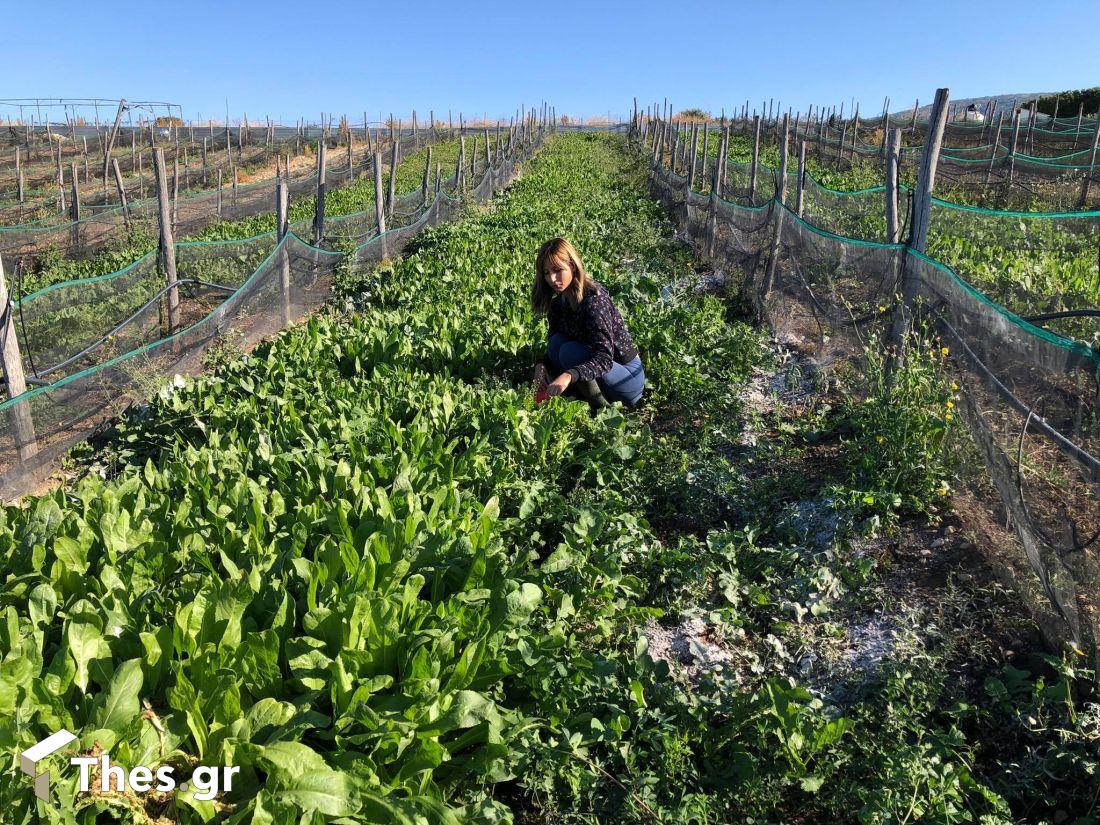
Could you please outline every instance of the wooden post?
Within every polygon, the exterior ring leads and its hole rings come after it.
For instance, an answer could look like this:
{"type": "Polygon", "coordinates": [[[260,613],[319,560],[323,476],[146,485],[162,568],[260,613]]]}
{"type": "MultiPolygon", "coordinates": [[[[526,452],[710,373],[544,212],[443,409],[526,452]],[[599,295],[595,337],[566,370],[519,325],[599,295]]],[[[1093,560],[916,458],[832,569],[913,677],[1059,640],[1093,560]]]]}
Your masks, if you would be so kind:
{"type": "Polygon", "coordinates": [[[1008,172],[1007,185],[1011,187],[1014,175],[1015,157],[1020,128],[1020,110],[1015,110],[1013,118],[1013,130],[1010,151],[1008,157],[1008,172]]]}
{"type": "Polygon", "coordinates": [[[985,187],[989,185],[1001,139],[1003,127],[1004,112],[1000,111],[997,117],[997,123],[995,135],[992,144],[989,161],[985,177],[985,187]]]}
{"type": "Polygon", "coordinates": [[[688,167],[687,182],[689,192],[692,188],[694,183],[696,171],[698,146],[699,131],[693,123],[691,142],[690,155],[688,167]]]}
{"type": "Polygon", "coordinates": [[[81,230],[80,224],[81,216],[79,194],[79,178],[77,165],[75,162],[71,164],[71,193],[70,216],[72,223],[72,245],[78,252],[80,248],[81,230]]]}
{"type": "Polygon", "coordinates": [[[709,259],[714,259],[717,227],[718,192],[720,184],[721,164],[717,158],[713,166],[709,199],[709,210],[706,234],[706,254],[709,259]]]}
{"type": "Polygon", "coordinates": [[[1083,118],[1084,104],[1083,98],[1080,104],[1078,113],[1073,145],[1072,149],[1075,150],[1080,136],[1083,118]]]}
{"type": "Polygon", "coordinates": [[[459,154],[456,167],[456,182],[455,180],[456,193],[460,193],[463,189],[463,182],[465,155],[465,136],[460,134],[459,137],[459,154]]]}
{"type": "Polygon", "coordinates": [[[1089,168],[1087,170],[1082,182],[1081,194],[1079,199],[1078,208],[1083,209],[1086,207],[1093,175],[1097,174],[1095,167],[1097,162],[1098,150],[1100,147],[1100,114],[1098,114],[1097,125],[1094,134],[1094,140],[1091,148],[1089,168]]]}
{"type": "Polygon", "coordinates": [[[17,197],[20,207],[20,219],[25,198],[24,183],[21,156],[21,149],[16,146],[15,153],[15,162],[17,185],[17,197]]]}
{"type": "MultiPolygon", "coordinates": [[[[941,87],[936,93],[927,128],[913,200],[908,250],[923,253],[926,248],[931,211],[930,206],[943,136],[948,114],[949,90],[941,87]]],[[[890,341],[895,353],[892,363],[892,369],[904,359],[904,347],[912,324],[911,315],[916,296],[918,281],[911,266],[912,256],[907,254],[902,269],[901,286],[902,300],[898,302],[890,333],[890,341]]]]}
{"type": "Polygon", "coordinates": [[[433,148],[430,142],[427,147],[427,158],[422,183],[422,204],[426,205],[428,201],[428,195],[431,175],[433,148]]]}
{"type": "Polygon", "coordinates": [[[350,125],[347,125],[347,137],[348,141],[347,148],[347,153],[349,172],[349,181],[354,180],[354,171],[355,167],[354,162],[354,137],[350,125]]]}
{"type": "MultiPolygon", "coordinates": [[[[26,391],[25,377],[18,339],[16,334],[11,301],[4,273],[2,258],[0,258],[0,359],[2,363],[7,392],[9,399],[17,398],[26,391]]],[[[8,411],[18,456],[21,461],[25,461],[34,455],[38,450],[35,432],[29,403],[25,401],[14,403],[8,411]]]]}
{"type": "Polygon", "coordinates": [[[171,194],[172,206],[171,211],[173,230],[176,227],[178,219],[178,202],[179,180],[179,157],[177,153],[173,160],[173,165],[172,188],[171,194]]]}
{"type": "Polygon", "coordinates": [[[804,139],[800,141],[797,177],[797,190],[796,213],[799,218],[802,218],[804,213],[804,198],[806,171],[806,157],[807,143],[804,139]]]}
{"type": "Polygon", "coordinates": [[[122,115],[125,109],[125,100],[120,100],[116,115],[108,139],[104,146],[104,161],[102,169],[104,181],[107,178],[112,150],[119,131],[122,115]]]}
{"type": "Polygon", "coordinates": [[[396,171],[398,163],[398,142],[396,139],[391,146],[391,153],[389,175],[387,191],[387,217],[392,220],[394,214],[396,194],[396,171]]]}
{"type": "Polygon", "coordinates": [[[216,211],[217,219],[221,221],[222,215],[222,204],[223,172],[222,168],[217,168],[217,184],[216,211]]]}
{"type": "Polygon", "coordinates": [[[125,226],[128,230],[130,227],[130,216],[125,189],[117,158],[112,158],[112,169],[121,207],[123,212],[125,226]]]}
{"type": "Polygon", "coordinates": [[[1029,119],[1028,130],[1025,141],[1025,146],[1030,154],[1034,152],[1034,134],[1035,122],[1037,118],[1037,102],[1033,100],[1029,107],[1029,119]]]}
{"type": "Polygon", "coordinates": [[[208,182],[208,138],[204,136],[202,143],[202,154],[203,176],[203,187],[207,186],[208,182]]]}
{"type": "Polygon", "coordinates": [[[156,148],[153,152],[154,171],[156,180],[158,203],[159,240],[158,249],[158,266],[165,279],[167,287],[169,335],[173,334],[177,331],[179,323],[179,297],[177,281],[176,255],[171,217],[168,184],[163,148],[156,148]]]}
{"type": "Polygon", "coordinates": [[[708,162],[708,148],[709,126],[708,122],[704,121],[701,160],[701,167],[700,172],[701,180],[706,180],[706,174],[708,162]]]}
{"type": "Polygon", "coordinates": [[[375,152],[373,156],[374,189],[375,195],[376,220],[378,236],[382,239],[382,257],[386,258],[386,224],[382,176],[382,157],[380,152],[375,152]]]}
{"type": "Polygon", "coordinates": [[[285,240],[287,234],[289,230],[288,211],[288,182],[277,176],[275,193],[276,197],[276,220],[277,238],[281,246],[280,255],[280,287],[284,325],[289,325],[291,321],[291,289],[289,253],[285,240]]]}
{"type": "Polygon", "coordinates": [[[924,146],[913,203],[913,213],[911,221],[911,236],[909,246],[916,251],[923,253],[925,251],[930,218],[930,206],[946,120],[949,91],[946,87],[937,90],[924,146]]]}
{"type": "Polygon", "coordinates": [[[317,171],[317,182],[315,200],[315,214],[313,228],[313,245],[319,247],[324,236],[326,177],[326,156],[327,148],[324,140],[318,142],[317,171]]]}
{"type": "Polygon", "coordinates": [[[56,165],[56,178],[59,194],[59,210],[62,214],[67,211],[66,198],[64,187],[64,181],[60,141],[57,144],[57,152],[54,158],[56,165]]]}
{"type": "Polygon", "coordinates": [[[754,114],[753,119],[753,150],[750,171],[750,181],[748,197],[751,204],[755,205],[759,159],[761,131],[761,117],[754,114]]]}
{"type": "Polygon", "coordinates": [[[766,299],[772,288],[777,267],[781,246],[785,214],[784,202],[786,189],[786,180],[789,134],[789,122],[784,114],[782,126],[782,135],[780,143],[780,163],[776,194],[771,207],[775,212],[774,221],[774,232],[771,245],[771,252],[768,262],[764,282],[758,298],[758,309],[763,320],[766,299]]]}
{"type": "Polygon", "coordinates": [[[723,130],[722,140],[719,145],[719,168],[717,177],[718,187],[717,193],[719,197],[724,197],[726,186],[729,142],[732,128],[732,124],[727,123],[723,130]]]}
{"type": "Polygon", "coordinates": [[[888,139],[888,145],[886,158],[885,203],[887,234],[886,242],[894,244],[899,243],[900,237],[898,194],[898,165],[900,157],[901,143],[901,129],[890,129],[888,139]]]}

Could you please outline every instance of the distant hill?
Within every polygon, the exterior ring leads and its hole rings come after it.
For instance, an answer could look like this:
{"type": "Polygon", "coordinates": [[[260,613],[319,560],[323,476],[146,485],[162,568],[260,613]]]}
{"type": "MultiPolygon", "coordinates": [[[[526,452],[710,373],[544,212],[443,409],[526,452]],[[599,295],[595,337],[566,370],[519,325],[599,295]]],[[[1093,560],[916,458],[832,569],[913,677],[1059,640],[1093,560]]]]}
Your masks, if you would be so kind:
{"type": "MultiPolygon", "coordinates": [[[[1035,92],[1031,93],[999,94],[978,97],[954,99],[950,101],[952,112],[959,111],[974,103],[984,115],[986,105],[991,99],[996,102],[994,116],[1003,110],[1008,118],[1013,110],[1013,105],[1022,106],[1041,97],[1053,94],[1053,92],[1035,92]]],[[[923,101],[917,112],[918,119],[927,119],[931,113],[931,100],[925,106],[923,101]]],[[[912,115],[912,106],[907,109],[892,111],[892,116],[899,119],[912,115]]]]}

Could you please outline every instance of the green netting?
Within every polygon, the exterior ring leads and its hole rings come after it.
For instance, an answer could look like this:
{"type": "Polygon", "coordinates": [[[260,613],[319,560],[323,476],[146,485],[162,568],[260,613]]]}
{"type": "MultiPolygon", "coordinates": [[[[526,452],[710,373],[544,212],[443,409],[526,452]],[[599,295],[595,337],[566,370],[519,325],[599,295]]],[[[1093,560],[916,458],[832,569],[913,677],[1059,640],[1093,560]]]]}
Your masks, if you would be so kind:
{"type": "MultiPolygon", "coordinates": [[[[1018,590],[1052,640],[1068,640],[1087,652],[1093,665],[1100,659],[1097,642],[1100,619],[1093,601],[1100,585],[1100,557],[1096,553],[1100,524],[1100,357],[1097,347],[1037,326],[998,304],[946,264],[902,246],[849,237],[821,226],[868,228],[860,206],[845,214],[848,204],[881,202],[878,188],[849,197],[815,186],[802,218],[777,200],[755,208],[690,190],[686,179],[655,159],[651,179],[654,194],[681,229],[681,236],[726,271],[727,291],[736,292],[766,320],[782,343],[799,349],[824,367],[838,359],[858,361],[865,345],[883,341],[896,316],[898,295],[908,287],[916,313],[941,333],[946,359],[966,400],[962,412],[982,456],[986,475],[973,481],[971,494],[998,516],[990,522],[1011,525],[990,539],[996,562],[1016,580],[1018,590]]],[[[1096,215],[997,213],[936,203],[931,247],[946,250],[954,240],[976,231],[992,251],[990,261],[1014,248],[1033,262],[1036,255],[1052,255],[1063,263],[1097,255],[1096,215]]]]}
{"type": "MultiPolygon", "coordinates": [[[[9,226],[0,226],[0,253],[6,256],[34,254],[53,247],[70,256],[82,256],[101,248],[113,237],[118,236],[127,221],[125,211],[118,204],[98,209],[75,223],[57,215],[9,226]]],[[[217,188],[216,167],[204,177],[211,187],[191,193],[182,188],[173,208],[173,223],[177,235],[193,234],[216,220],[234,220],[271,211],[274,203],[275,181],[271,179],[233,185],[231,174],[223,174],[221,189],[217,188]]],[[[365,144],[357,144],[350,165],[345,149],[337,148],[327,153],[326,184],[330,190],[371,174],[372,156],[365,144]]],[[[128,209],[131,221],[155,220],[159,208],[151,178],[140,188],[148,197],[130,199],[128,209]]],[[[318,186],[315,163],[291,173],[288,186],[291,199],[313,194],[318,186]]],[[[410,131],[398,135],[400,157],[428,143],[423,136],[414,137],[410,131]]],[[[204,181],[201,171],[190,175],[197,185],[204,181]]]]}

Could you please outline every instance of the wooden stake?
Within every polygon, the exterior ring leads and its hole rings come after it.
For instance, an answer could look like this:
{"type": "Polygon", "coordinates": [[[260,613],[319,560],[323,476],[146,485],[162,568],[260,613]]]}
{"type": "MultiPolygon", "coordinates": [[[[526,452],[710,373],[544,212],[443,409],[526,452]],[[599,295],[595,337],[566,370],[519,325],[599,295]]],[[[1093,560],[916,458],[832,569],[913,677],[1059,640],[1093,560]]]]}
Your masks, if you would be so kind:
{"type": "Polygon", "coordinates": [[[171,204],[169,198],[168,182],[163,149],[155,148],[153,152],[153,163],[157,189],[159,234],[158,255],[158,266],[165,279],[168,289],[167,295],[169,334],[175,334],[179,325],[179,297],[177,281],[176,254],[171,217],[171,204]]]}
{"type": "Polygon", "coordinates": [[[1098,113],[1097,123],[1090,155],[1090,163],[1082,182],[1081,194],[1079,199],[1078,208],[1084,209],[1088,200],[1092,178],[1096,173],[1096,167],[1098,152],[1098,148],[1100,148],[1100,113],[1098,113]]]}
{"type": "Polygon", "coordinates": [[[782,136],[780,144],[780,162],[776,193],[772,207],[775,211],[774,222],[775,226],[765,278],[759,298],[758,307],[763,318],[766,299],[772,288],[777,267],[781,246],[785,214],[784,199],[785,201],[787,163],[789,134],[789,123],[786,115],[783,115],[782,136]]]}
{"type": "Polygon", "coordinates": [[[687,179],[688,190],[691,190],[694,184],[697,162],[698,142],[699,132],[693,123],[691,141],[690,156],[689,161],[687,179]]]}
{"type": "Polygon", "coordinates": [[[804,213],[804,196],[806,172],[806,154],[807,144],[805,140],[800,141],[797,175],[797,190],[796,213],[799,218],[802,218],[804,213]]]}
{"type": "Polygon", "coordinates": [[[387,217],[392,220],[395,208],[396,190],[396,170],[398,163],[398,143],[395,139],[391,146],[391,155],[387,195],[387,217]]]}
{"type": "Polygon", "coordinates": [[[761,117],[754,114],[753,119],[753,131],[754,137],[753,150],[750,171],[749,201],[753,206],[755,204],[759,163],[760,143],[761,135],[761,117]]]}
{"type": "Polygon", "coordinates": [[[76,162],[71,163],[71,193],[70,216],[72,223],[72,245],[78,252],[80,248],[81,230],[80,224],[81,216],[79,193],[79,177],[76,162]]]}
{"type": "Polygon", "coordinates": [[[276,199],[276,222],[277,238],[281,246],[280,253],[280,288],[283,318],[283,325],[289,325],[291,321],[291,286],[289,253],[285,241],[289,229],[288,212],[288,187],[286,181],[277,176],[275,193],[276,199]]]}
{"type": "Polygon", "coordinates": [[[326,144],[323,140],[318,143],[317,168],[317,182],[315,200],[315,214],[313,228],[313,245],[319,247],[324,236],[326,179],[326,155],[327,149],[326,144]]]}
{"type": "MultiPolygon", "coordinates": [[[[18,338],[16,334],[11,300],[4,273],[2,257],[0,260],[0,354],[8,397],[13,400],[26,392],[25,376],[18,338]]],[[[9,417],[19,460],[25,461],[37,453],[38,447],[29,403],[25,401],[13,404],[9,409],[9,417]]]]}
{"type": "Polygon", "coordinates": [[[988,187],[990,183],[992,171],[994,166],[1002,135],[1004,114],[1002,110],[998,115],[995,135],[992,144],[989,161],[985,177],[985,185],[988,187]]]}
{"type": "Polygon", "coordinates": [[[17,198],[20,205],[20,212],[25,201],[24,182],[21,157],[21,149],[16,146],[15,153],[15,163],[17,183],[17,198]]]}
{"type": "Polygon", "coordinates": [[[1011,145],[1008,157],[1008,171],[1007,184],[1010,188],[1013,181],[1015,162],[1015,156],[1019,137],[1020,125],[1020,116],[1021,114],[1019,110],[1014,110],[1013,121],[1013,127],[1011,145]]]}
{"type": "Polygon", "coordinates": [[[433,148],[430,143],[427,147],[427,158],[422,183],[422,205],[426,205],[428,201],[428,194],[431,176],[433,148]]]}
{"type": "Polygon", "coordinates": [[[128,230],[131,226],[130,221],[130,214],[124,185],[117,158],[112,158],[112,169],[121,207],[123,212],[125,226],[128,230]]]}
{"type": "Polygon", "coordinates": [[[886,242],[895,244],[900,242],[899,210],[898,199],[899,190],[898,169],[901,147],[901,130],[896,128],[889,130],[886,163],[885,197],[886,201],[885,206],[887,230],[886,242]]]}
{"type": "MultiPolygon", "coordinates": [[[[941,146],[948,116],[949,92],[948,88],[939,88],[936,93],[927,127],[916,187],[914,191],[908,249],[920,253],[925,252],[931,212],[931,201],[941,146]]],[[[895,371],[898,365],[904,361],[905,346],[911,326],[912,308],[915,302],[919,281],[911,264],[914,258],[907,254],[902,268],[901,281],[902,300],[898,302],[890,332],[890,341],[894,354],[891,360],[891,372],[895,371]]]]}
{"type": "Polygon", "coordinates": [[[373,167],[377,232],[382,244],[382,257],[386,258],[386,224],[383,189],[382,172],[382,155],[377,151],[373,155],[373,167]]]}

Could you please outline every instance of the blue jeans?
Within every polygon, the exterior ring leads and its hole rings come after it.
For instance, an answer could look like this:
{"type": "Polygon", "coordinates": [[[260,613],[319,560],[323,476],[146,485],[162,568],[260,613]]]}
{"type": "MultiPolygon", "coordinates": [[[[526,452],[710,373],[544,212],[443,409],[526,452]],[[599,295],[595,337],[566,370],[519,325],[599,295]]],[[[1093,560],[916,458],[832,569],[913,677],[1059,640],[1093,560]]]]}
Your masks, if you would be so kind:
{"type": "MultiPolygon", "coordinates": [[[[640,357],[636,357],[626,365],[614,362],[609,370],[596,379],[607,401],[619,401],[633,407],[641,397],[645,386],[645,376],[640,357]]],[[[549,339],[547,353],[548,358],[559,374],[588,360],[590,356],[590,349],[587,345],[569,339],[561,333],[554,333],[549,339]]]]}

